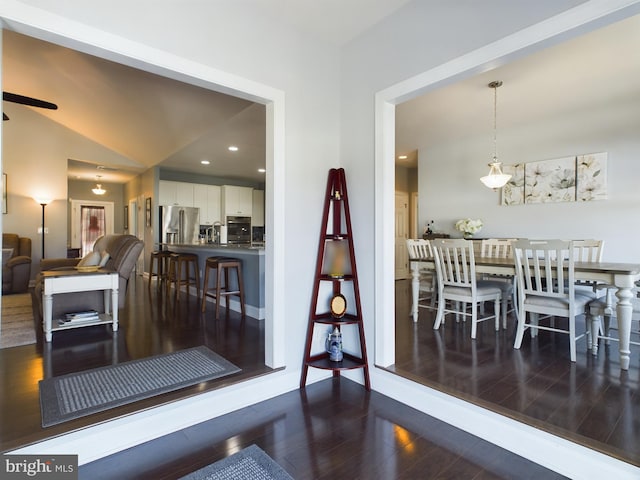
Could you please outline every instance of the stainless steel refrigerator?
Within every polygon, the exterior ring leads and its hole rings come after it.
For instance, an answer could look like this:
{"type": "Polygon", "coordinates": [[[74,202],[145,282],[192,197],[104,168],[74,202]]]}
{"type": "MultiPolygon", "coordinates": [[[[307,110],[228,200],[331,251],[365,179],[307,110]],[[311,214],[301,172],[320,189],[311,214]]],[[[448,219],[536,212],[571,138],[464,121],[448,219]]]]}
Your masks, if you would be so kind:
{"type": "Polygon", "coordinates": [[[199,228],[199,208],[194,207],[172,206],[159,206],[160,228],[160,243],[179,244],[194,244],[198,242],[199,228]]]}

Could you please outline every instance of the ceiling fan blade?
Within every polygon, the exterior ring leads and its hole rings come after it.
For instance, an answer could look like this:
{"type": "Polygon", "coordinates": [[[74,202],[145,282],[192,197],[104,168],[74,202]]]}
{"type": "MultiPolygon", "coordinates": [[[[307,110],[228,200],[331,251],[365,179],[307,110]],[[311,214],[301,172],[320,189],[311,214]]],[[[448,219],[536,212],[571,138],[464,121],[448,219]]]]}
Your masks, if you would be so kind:
{"type": "Polygon", "coordinates": [[[3,100],[24,105],[42,108],[55,110],[59,109],[57,105],[49,102],[30,97],[20,95],[8,92],[3,92],[3,100]]]}

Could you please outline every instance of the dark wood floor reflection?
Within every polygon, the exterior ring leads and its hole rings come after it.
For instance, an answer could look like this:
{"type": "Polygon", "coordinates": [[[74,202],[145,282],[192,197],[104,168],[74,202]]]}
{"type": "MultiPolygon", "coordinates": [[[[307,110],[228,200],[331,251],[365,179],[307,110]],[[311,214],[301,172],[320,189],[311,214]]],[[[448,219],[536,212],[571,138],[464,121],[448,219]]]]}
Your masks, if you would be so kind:
{"type": "Polygon", "coordinates": [[[578,343],[577,362],[570,362],[568,335],[542,331],[534,341],[527,333],[521,350],[514,350],[515,319],[511,317],[507,330],[496,333],[491,321],[479,324],[477,340],[471,340],[468,322],[455,323],[455,317],[449,317],[445,325],[435,332],[432,327],[435,311],[420,308],[419,322],[414,323],[410,316],[410,281],[396,281],[396,362],[392,370],[403,376],[615,457],[635,465],[640,465],[640,347],[632,346],[632,362],[628,373],[620,370],[617,342],[599,349],[597,358],[588,353],[585,340],[578,343]]]}
{"type": "Polygon", "coordinates": [[[174,479],[214,462],[252,444],[256,444],[275,460],[296,480],[319,479],[423,479],[431,478],[498,479],[516,478],[545,479],[564,478],[524,459],[377,393],[367,391],[360,385],[343,378],[326,380],[192,427],[81,467],[78,474],[81,479],[174,479]]]}
{"type": "Polygon", "coordinates": [[[200,312],[200,305],[194,296],[190,297],[183,293],[178,302],[166,297],[154,286],[149,293],[146,280],[139,277],[128,286],[126,308],[120,311],[120,329],[115,335],[106,326],[86,327],[54,334],[51,344],[43,344],[40,328],[37,344],[10,348],[0,349],[0,451],[10,450],[81,428],[240,381],[273,371],[264,365],[264,324],[247,316],[244,321],[232,311],[227,319],[223,312],[218,320],[213,320],[213,308],[209,307],[203,316],[200,312]],[[41,421],[38,382],[45,376],[56,376],[192,347],[204,345],[243,369],[237,374],[200,384],[47,428],[42,428],[41,421]]]}

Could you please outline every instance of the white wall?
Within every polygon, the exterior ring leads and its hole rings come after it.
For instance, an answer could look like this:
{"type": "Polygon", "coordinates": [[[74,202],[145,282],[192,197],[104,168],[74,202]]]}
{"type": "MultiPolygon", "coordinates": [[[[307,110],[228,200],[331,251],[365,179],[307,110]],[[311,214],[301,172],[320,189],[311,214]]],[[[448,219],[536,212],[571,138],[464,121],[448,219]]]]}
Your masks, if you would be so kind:
{"type": "Polygon", "coordinates": [[[488,172],[485,160],[492,152],[487,138],[464,138],[447,144],[419,145],[420,224],[433,217],[439,230],[460,237],[453,225],[460,218],[481,218],[485,224],[478,237],[596,238],[605,240],[604,261],[640,262],[640,246],[637,241],[640,231],[640,224],[626,220],[640,204],[640,191],[636,185],[640,168],[637,163],[640,151],[640,98],[628,98],[605,105],[587,105],[582,111],[540,119],[517,128],[500,130],[498,134],[499,157],[505,164],[537,161],[600,152],[608,152],[608,199],[602,201],[500,206],[500,194],[485,187],[477,180],[488,172]]]}
{"type": "Polygon", "coordinates": [[[347,180],[351,179],[350,192],[353,224],[355,234],[364,317],[367,321],[367,341],[373,352],[374,326],[374,278],[378,273],[374,267],[374,245],[376,233],[374,229],[375,180],[374,175],[374,97],[377,92],[409,77],[433,68],[445,62],[582,2],[571,1],[561,2],[548,0],[534,3],[501,1],[483,2],[481,8],[474,2],[414,1],[351,42],[344,50],[342,56],[342,120],[341,159],[346,170],[347,180]]]}
{"type": "MultiPolygon", "coordinates": [[[[347,178],[356,179],[350,188],[352,212],[356,234],[356,252],[359,258],[362,297],[367,328],[369,352],[375,351],[376,362],[384,366],[394,362],[386,354],[384,346],[394,342],[393,294],[393,259],[389,260],[393,246],[393,202],[375,195],[382,192],[390,196],[393,192],[393,141],[393,107],[391,102],[412,98],[412,90],[405,88],[410,83],[418,91],[425,91],[450,81],[452,76],[462,76],[472,71],[484,71],[490,68],[471,61],[482,57],[486,63],[508,53],[517,56],[503,42],[490,51],[476,52],[481,48],[515,31],[582,2],[481,2],[448,2],[414,1],[352,42],[343,52],[341,158],[347,172],[347,178]],[[374,100],[376,93],[387,101],[374,100]],[[424,74],[430,79],[430,83],[419,77],[424,74]]],[[[567,475],[583,478],[613,471],[622,478],[634,478],[639,470],[612,459],[540,432],[393,375],[375,367],[372,371],[372,388],[423,411],[567,475]],[[536,451],[523,447],[536,443],[536,451]]],[[[592,1],[579,11],[545,23],[541,29],[551,32],[560,24],[568,23],[576,17],[587,18],[596,10],[615,6],[610,2],[592,1]]],[[[466,164],[459,164],[456,169],[447,168],[444,174],[473,176],[475,182],[485,172],[483,164],[479,164],[477,174],[466,164]]],[[[511,39],[516,45],[531,45],[526,34],[511,39]]]]}
{"type": "MultiPolygon", "coordinates": [[[[255,380],[247,385],[187,400],[171,407],[142,413],[137,417],[143,424],[133,432],[126,422],[98,426],[83,432],[77,444],[65,437],[31,447],[40,451],[67,451],[81,454],[81,463],[124,447],[127,443],[143,441],[173,428],[177,429],[202,419],[204,415],[215,416],[297,387],[299,382],[320,226],[328,169],[338,165],[339,135],[339,54],[337,48],[319,43],[314,39],[281,23],[277,19],[246,8],[241,1],[198,2],[197,7],[185,8],[184,3],[170,2],[134,2],[118,0],[104,5],[77,0],[53,4],[36,0],[19,2],[9,0],[2,3],[0,14],[10,28],[91,53],[98,52],[115,59],[136,54],[150,55],[145,46],[162,49],[141,60],[163,62],[169,69],[173,63],[182,67],[184,59],[196,61],[204,74],[229,80],[225,87],[233,88],[234,77],[239,77],[244,84],[253,82],[284,92],[284,100],[277,108],[284,108],[284,171],[280,179],[285,185],[276,195],[282,196],[283,238],[276,247],[286,252],[283,262],[274,266],[284,279],[284,288],[275,293],[284,301],[278,302],[278,322],[285,322],[277,340],[284,351],[286,370],[255,380]],[[28,5],[40,5],[56,12],[56,17],[28,5]],[[98,440],[85,443],[82,438],[96,435],[98,440]],[[207,408],[193,408],[202,402],[207,403],[207,408]],[[79,45],[75,38],[80,38],[85,45],[79,45]],[[226,395],[224,402],[217,401],[222,395],[226,395]],[[173,60],[168,51],[178,56],[173,60]]],[[[329,374],[323,371],[310,372],[310,381],[329,374]]]]}
{"type": "MultiPolygon", "coordinates": [[[[177,429],[204,407],[214,415],[230,408],[238,408],[281,390],[295,387],[302,355],[327,169],[340,163],[346,168],[364,315],[371,364],[374,357],[374,278],[378,273],[374,260],[375,229],[374,224],[374,95],[379,90],[582,2],[578,0],[542,0],[534,3],[496,0],[479,3],[471,0],[453,2],[416,0],[348,45],[340,57],[335,49],[321,45],[271,18],[234,0],[198,4],[198,8],[185,8],[183,3],[117,0],[101,5],[80,0],[53,3],[40,0],[26,0],[19,4],[40,5],[88,25],[116,34],[109,42],[117,49],[120,35],[280,89],[286,94],[286,115],[285,260],[280,267],[285,273],[287,370],[253,383],[203,395],[158,409],[159,417],[152,411],[105,425],[105,431],[91,429],[72,435],[74,448],[87,451],[86,444],[96,446],[118,441],[123,432],[135,439],[134,433],[156,424],[158,419],[177,429]]],[[[372,387],[412,404],[425,398],[424,391],[407,382],[395,382],[375,367],[372,371],[372,387]]],[[[37,446],[39,453],[64,451],[55,442],[37,446]]],[[[65,36],[82,31],[66,26],[65,36]]],[[[351,376],[361,381],[359,370],[351,376]]],[[[41,21],[40,12],[30,17],[41,21]]],[[[4,5],[15,6],[16,2],[4,1],[4,5]]]]}

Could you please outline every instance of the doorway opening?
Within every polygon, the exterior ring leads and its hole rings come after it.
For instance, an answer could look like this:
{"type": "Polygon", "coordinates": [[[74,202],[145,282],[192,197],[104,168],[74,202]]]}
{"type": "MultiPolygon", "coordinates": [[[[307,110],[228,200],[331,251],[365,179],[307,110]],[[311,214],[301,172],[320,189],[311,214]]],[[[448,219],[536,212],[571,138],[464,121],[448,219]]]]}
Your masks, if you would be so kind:
{"type": "Polygon", "coordinates": [[[90,200],[71,200],[71,201],[71,248],[75,248],[80,249],[81,255],[83,257],[92,250],[95,240],[102,235],[114,233],[114,202],[102,202],[90,200]]]}

